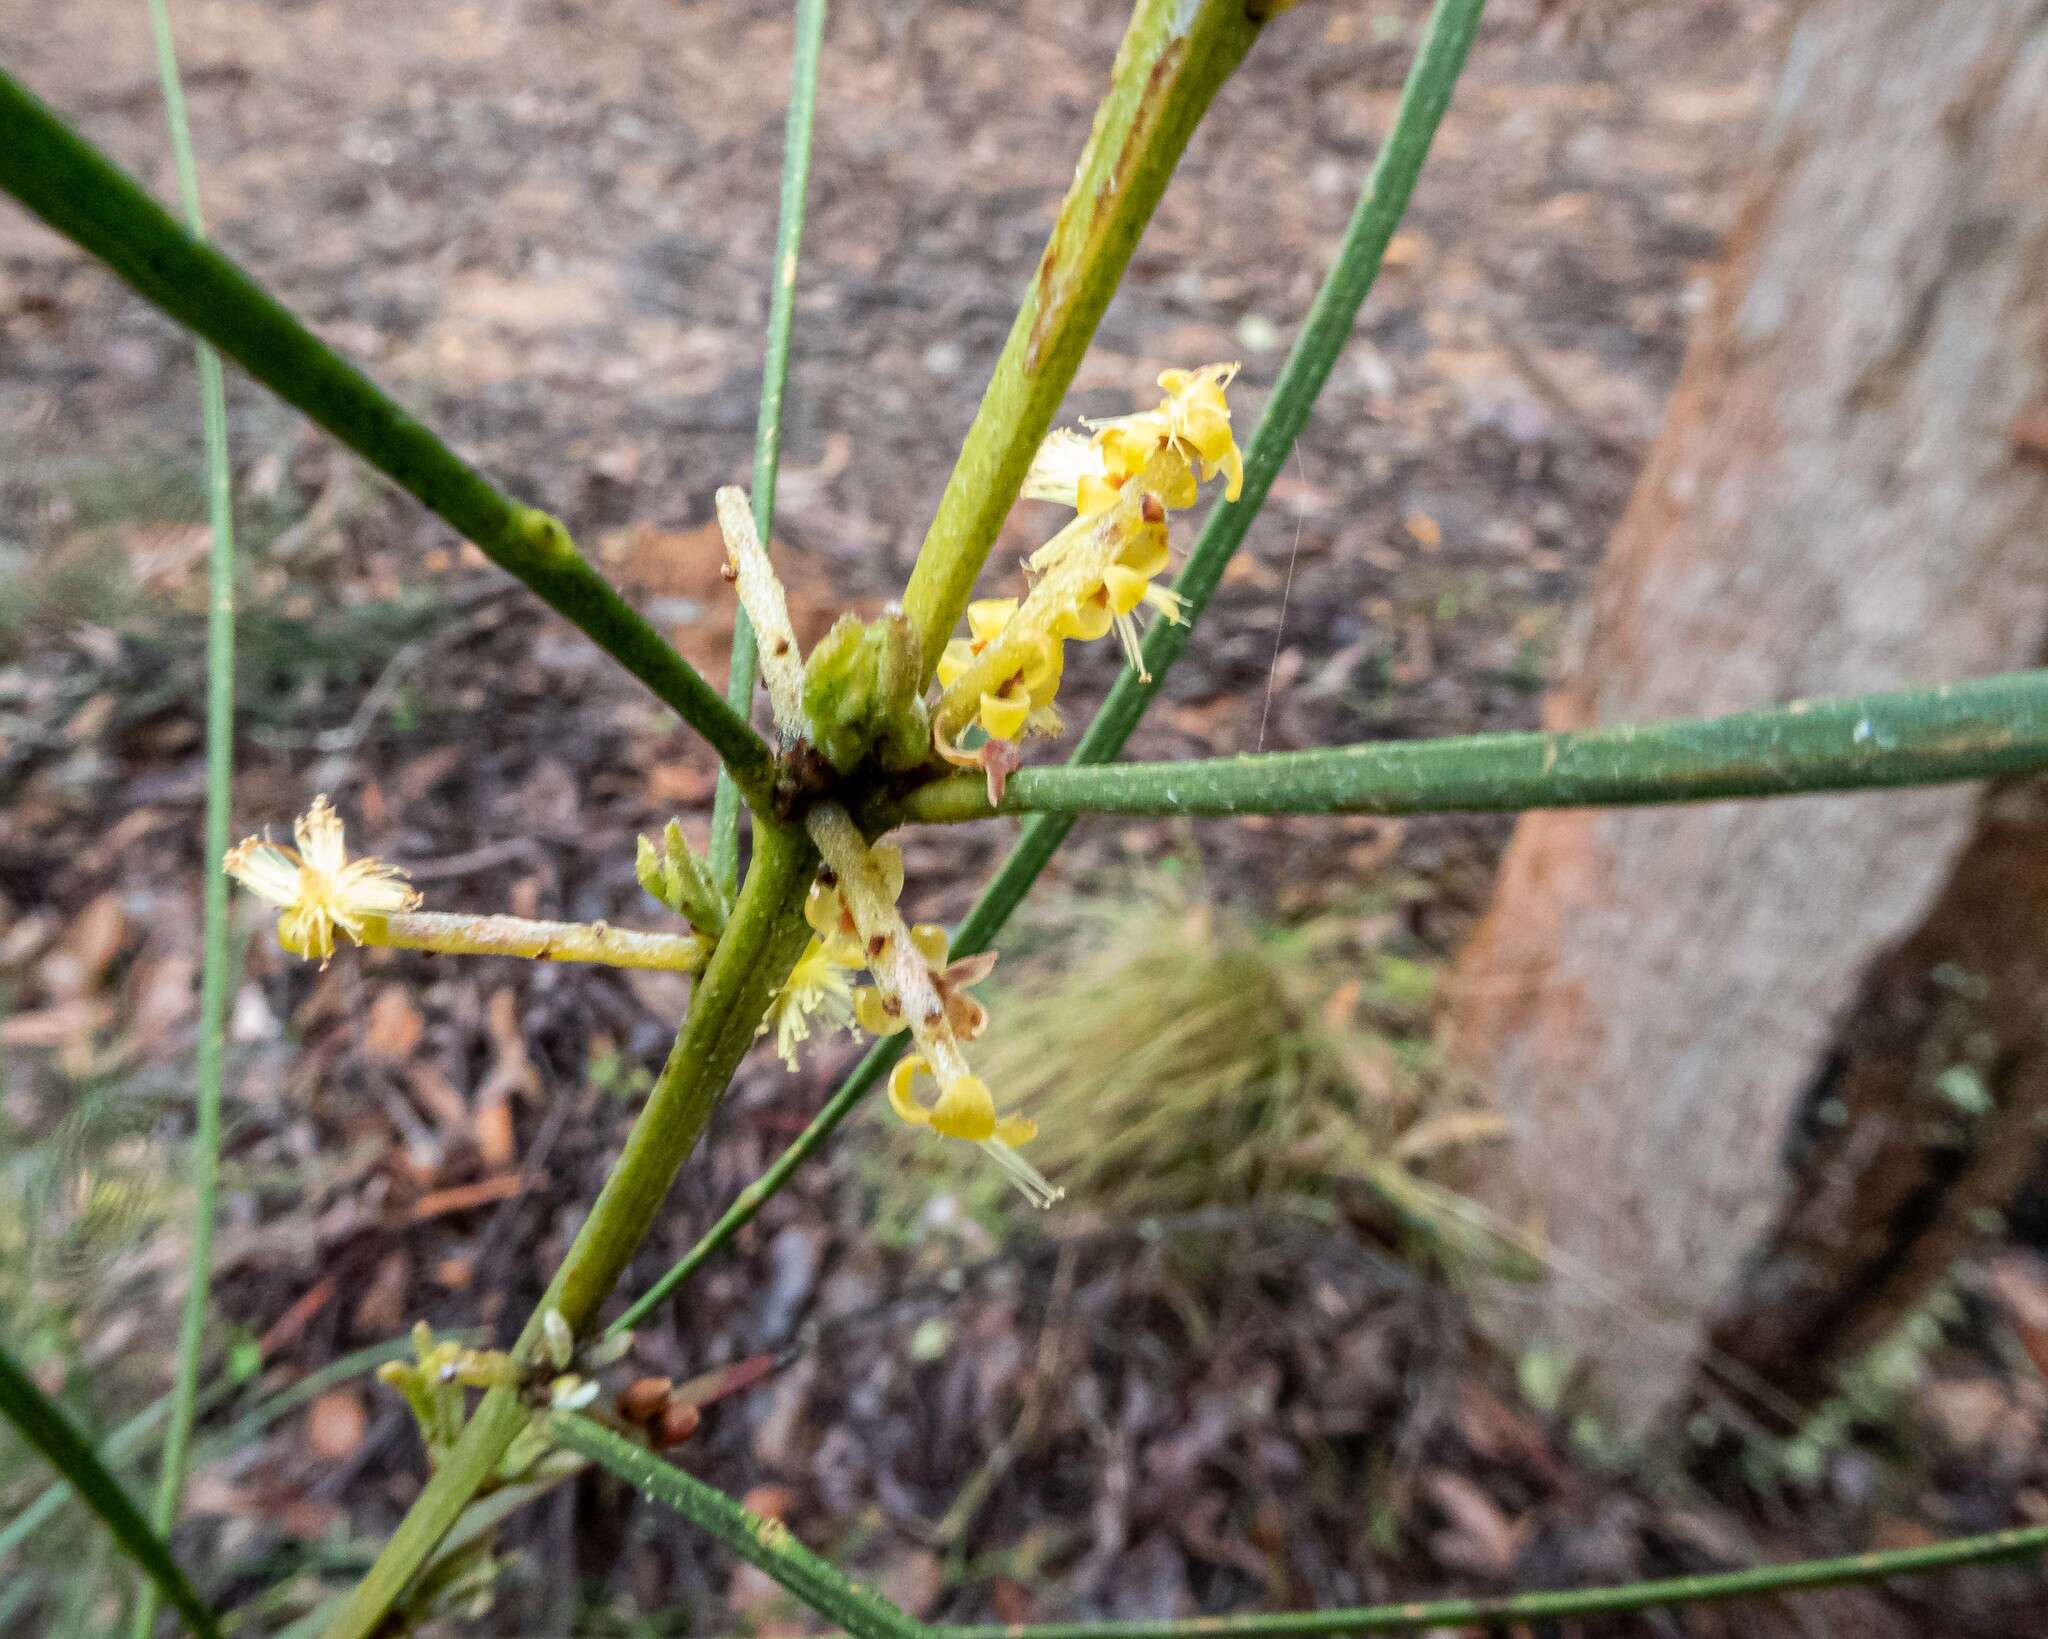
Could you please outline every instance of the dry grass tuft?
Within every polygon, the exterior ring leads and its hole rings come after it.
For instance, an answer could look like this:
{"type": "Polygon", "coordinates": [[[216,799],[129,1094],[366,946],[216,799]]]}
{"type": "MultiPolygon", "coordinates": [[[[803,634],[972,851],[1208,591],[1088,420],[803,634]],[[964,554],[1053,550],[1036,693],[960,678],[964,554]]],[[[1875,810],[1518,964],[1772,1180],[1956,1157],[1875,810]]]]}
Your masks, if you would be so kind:
{"type": "MultiPolygon", "coordinates": [[[[1287,929],[1256,923],[1163,876],[1124,898],[1069,904],[1046,946],[998,974],[988,996],[994,1021],[973,1057],[1005,1109],[1020,1109],[1041,1124],[1031,1159],[1067,1190],[1071,1207],[1118,1218],[1250,1205],[1322,1209],[1346,1183],[1371,1185],[1406,1220],[1428,1215],[1432,1193],[1409,1169],[1432,1152],[1493,1135],[1498,1122],[1453,1087],[1441,1066],[1431,1027],[1437,967],[1393,952],[1377,906],[1287,929]]],[[[1006,1213],[1005,1187],[970,1151],[891,1126],[879,1175],[884,1223],[908,1224],[941,1194],[978,1220],[1006,1213]]]]}

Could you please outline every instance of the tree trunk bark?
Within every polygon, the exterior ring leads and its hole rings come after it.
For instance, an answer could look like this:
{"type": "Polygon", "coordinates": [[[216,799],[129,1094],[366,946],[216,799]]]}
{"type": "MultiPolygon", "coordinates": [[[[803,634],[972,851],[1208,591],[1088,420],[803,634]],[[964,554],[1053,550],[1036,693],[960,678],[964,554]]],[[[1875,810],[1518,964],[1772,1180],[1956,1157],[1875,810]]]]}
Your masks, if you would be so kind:
{"type": "MultiPolygon", "coordinates": [[[[2032,664],[2048,629],[2048,8],[2034,0],[1818,0],[1796,27],[1757,172],[1659,436],[1599,574],[1576,678],[1546,704],[1548,725],[1561,728],[1745,709],[1810,696],[1930,683],[2032,664]]],[[[1537,1310],[1539,1335],[1582,1361],[1622,1426],[1639,1428],[1682,1392],[1711,1321],[1782,1210],[1792,1124],[1872,966],[1926,919],[1972,839],[1982,792],[1958,788],[1651,811],[1527,815],[1514,833],[1491,910],[1464,958],[1454,1016],[1457,1043],[1491,1083],[1515,1130],[1513,1167],[1556,1257],[1537,1310]]]]}
{"type": "Polygon", "coordinates": [[[2003,1210],[2039,1166],[2048,1106],[2048,784],[2036,782],[1996,792],[1984,805],[1975,834],[1919,929],[1875,965],[1803,1103],[1792,1144],[1793,1186],[1776,1223],[1713,1331],[1716,1358],[1736,1368],[1732,1388],[1768,1384],[1770,1399],[1750,1408],[1769,1420],[1813,1408],[1833,1390],[1834,1370],[1883,1337],[1924,1299],[1971,1243],[2001,1231],[2003,1210]]]}

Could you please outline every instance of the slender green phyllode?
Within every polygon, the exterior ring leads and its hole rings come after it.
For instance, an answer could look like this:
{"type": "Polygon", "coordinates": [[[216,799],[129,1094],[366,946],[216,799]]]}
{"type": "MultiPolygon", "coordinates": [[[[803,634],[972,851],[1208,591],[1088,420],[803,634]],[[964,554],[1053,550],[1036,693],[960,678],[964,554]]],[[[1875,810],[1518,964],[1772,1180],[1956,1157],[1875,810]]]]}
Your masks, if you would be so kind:
{"type": "Polygon", "coordinates": [[[949,478],[905,590],[903,604],[922,645],[924,677],[928,682],[1027,471],[1175,165],[1218,88],[1245,57],[1269,8],[1234,0],[1139,0],[1113,65],[1112,80],[1050,237],[949,478]]]}
{"type": "Polygon", "coordinates": [[[1344,813],[1403,814],[1672,803],[1921,785],[2016,775],[2048,768],[2048,671],[2029,671],[1939,687],[1808,703],[1717,718],[1553,733],[1492,734],[1186,762],[1025,771],[1010,778],[1000,809],[992,809],[980,779],[945,778],[910,794],[899,814],[905,820],[949,822],[1003,813],[1049,812],[1205,816],[1344,813]]]}
{"type": "Polygon", "coordinates": [[[168,1547],[72,1423],[4,1348],[0,1348],[0,1415],[70,1483],[78,1495],[106,1525],[121,1548],[150,1579],[191,1630],[205,1639],[220,1639],[220,1630],[211,1612],[173,1558],[168,1547]]]}
{"type": "MultiPolygon", "coordinates": [[[[180,1320],[168,1421],[151,1515],[155,1529],[166,1536],[176,1523],[183,1494],[198,1398],[211,1286],[219,1161],[223,1059],[231,957],[228,879],[217,869],[203,873],[203,961],[196,1061],[195,1118],[191,1144],[193,1211],[186,1290],[180,1320]]],[[[196,370],[200,386],[210,532],[207,635],[205,860],[223,859],[231,841],[234,682],[234,551],[226,399],[221,361],[212,346],[196,343],[196,370]]],[[[196,165],[166,0],[149,0],[149,10],[183,211],[193,237],[205,235],[196,165]]],[[[157,1584],[142,1580],[130,1627],[137,1639],[149,1639],[159,1609],[157,1584]]]]}
{"type": "Polygon", "coordinates": [[[549,1416],[546,1430],[556,1442],[610,1470],[649,1499],[663,1504],[706,1532],[856,1639],[918,1639],[930,1630],[891,1603],[857,1586],[830,1562],[807,1549],[782,1523],[755,1515],[736,1500],[586,1417],[560,1412],[549,1416]]]}
{"type": "MultiPolygon", "coordinates": [[[[796,281],[806,203],[822,39],[827,13],[826,0],[797,0],[791,78],[761,395],[758,412],[751,482],[751,501],[757,533],[764,545],[771,542],[780,447],[782,407],[790,357],[796,281]]],[[[722,770],[715,791],[709,855],[714,878],[729,895],[736,885],[738,865],[738,791],[722,770]]],[[[758,657],[754,630],[743,608],[736,610],[726,699],[741,716],[748,716],[753,701],[758,657]]]]}
{"type": "Polygon", "coordinates": [[[581,555],[558,520],[506,497],[437,437],[323,342],[230,260],[180,226],[151,196],[11,77],[0,71],[0,187],[56,230],[99,258],[148,301],[224,354],[428,507],[580,629],[703,735],[719,753],[751,805],[769,799],[772,754],[752,728],[581,555]]]}
{"type": "Polygon", "coordinates": [[[1342,1635],[1478,1628],[1523,1631],[1523,1627],[1659,1608],[1673,1608],[1860,1584],[1971,1565],[2036,1557],[2048,1550],[2048,1525],[1988,1533],[1919,1547],[1594,1588],[1401,1603],[1333,1610],[1201,1617],[1175,1621],[1124,1621],[939,1627],[926,1630],[940,1639],[1333,1639],[1342,1635]]]}
{"type": "MultiPolygon", "coordinates": [[[[1438,0],[1426,25],[1389,132],[1369,173],[1330,272],[1320,286],[1246,451],[1246,486],[1238,502],[1215,505],[1174,586],[1184,601],[1184,623],[1155,622],[1142,645],[1149,682],[1125,668],[1070,757],[1073,767],[1110,762],[1119,754],[1181,653],[1289,453],[1342,349],[1410,198],[1476,33],[1485,0],[1438,0]]],[[[614,1332],[636,1323],[730,1240],[819,1148],[883,1078],[904,1050],[903,1036],[878,1039],[805,1129],[678,1262],[611,1325],[614,1332]]],[[[953,934],[952,950],[964,957],[987,949],[1076,822],[1072,814],[1044,813],[1028,819],[1014,848],[953,934]]]]}

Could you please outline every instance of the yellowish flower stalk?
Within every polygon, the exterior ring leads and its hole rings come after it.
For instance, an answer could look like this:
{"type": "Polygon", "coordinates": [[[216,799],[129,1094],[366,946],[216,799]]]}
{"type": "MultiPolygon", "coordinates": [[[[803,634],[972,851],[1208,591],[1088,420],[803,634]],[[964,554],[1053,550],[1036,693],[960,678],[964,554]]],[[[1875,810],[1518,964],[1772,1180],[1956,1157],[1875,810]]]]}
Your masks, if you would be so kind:
{"type": "MultiPolygon", "coordinates": [[[[988,973],[992,957],[947,966],[942,929],[907,927],[896,906],[902,885],[900,855],[887,846],[872,847],[840,805],[824,800],[810,808],[804,823],[827,868],[805,909],[815,936],[762,1024],[776,1028],[778,1047],[794,1068],[795,1044],[807,1037],[813,1014],[835,1024],[852,1017],[879,1034],[908,1027],[920,1050],[900,1061],[889,1082],[890,1104],[900,1118],[944,1136],[977,1143],[1036,1207],[1049,1207],[1062,1194],[1015,1149],[1036,1134],[1035,1125],[1021,1116],[999,1117],[989,1087],[973,1073],[961,1045],[985,1025],[986,1013],[965,988],[988,973]],[[864,964],[877,984],[847,1007],[846,974],[864,964]],[[922,1069],[936,1080],[940,1094],[929,1108],[914,1098],[914,1079],[922,1069]]],[[[758,634],[763,669],[778,727],[787,739],[810,732],[801,704],[803,661],[774,571],[758,541],[744,490],[730,486],[718,492],[718,512],[742,603],[758,634]]]]}
{"type": "Polygon", "coordinates": [[[322,794],[294,824],[295,848],[251,836],[228,851],[222,868],[252,893],[279,909],[278,937],[287,951],[325,964],[332,957],[337,931],[355,944],[463,955],[492,955],[695,973],[707,959],[712,942],[699,934],[677,935],[614,928],[603,922],[587,924],[531,920],[509,916],[433,913],[416,910],[419,898],[400,869],[372,858],[348,859],[341,820],[322,794]]]}
{"type": "Polygon", "coordinates": [[[740,599],[757,633],[761,674],[768,691],[776,724],[786,737],[807,732],[802,700],[802,656],[789,618],[784,593],[756,529],[747,492],[737,485],[718,489],[715,499],[717,515],[740,599]]]}
{"type": "Polygon", "coordinates": [[[976,1029],[986,1016],[970,998],[944,994],[945,975],[934,973],[930,956],[895,906],[900,884],[889,881],[855,823],[837,803],[819,803],[807,817],[807,829],[834,877],[837,899],[856,926],[868,967],[888,1015],[910,1030],[920,1051],[901,1060],[890,1078],[888,1093],[893,1111],[909,1124],[929,1127],[937,1134],[977,1143],[1035,1207],[1048,1208],[1062,1196],[1015,1148],[1035,1135],[1036,1125],[1019,1116],[999,1118],[989,1087],[972,1071],[961,1044],[960,1023],[970,1020],[976,1029]],[[940,1089],[936,1102],[927,1108],[913,1096],[918,1071],[928,1071],[940,1089]]]}
{"type": "Polygon", "coordinates": [[[642,969],[694,973],[702,969],[713,943],[701,935],[651,932],[613,927],[605,922],[579,923],[527,919],[506,915],[470,915],[416,911],[364,917],[359,944],[460,955],[495,955],[546,961],[597,964],[624,969],[642,969]]]}

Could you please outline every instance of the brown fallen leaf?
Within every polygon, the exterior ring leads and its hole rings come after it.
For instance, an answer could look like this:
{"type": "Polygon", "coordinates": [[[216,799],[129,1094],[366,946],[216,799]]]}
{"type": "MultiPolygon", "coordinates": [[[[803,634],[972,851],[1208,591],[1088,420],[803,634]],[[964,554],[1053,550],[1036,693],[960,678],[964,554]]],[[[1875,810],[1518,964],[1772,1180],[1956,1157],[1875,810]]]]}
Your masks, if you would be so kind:
{"type": "Polygon", "coordinates": [[[388,984],[379,989],[370,1006],[364,1023],[363,1052],[372,1059],[387,1063],[401,1063],[410,1057],[421,1041],[425,1028],[424,1019],[402,985],[388,984]]]}
{"type": "Polygon", "coordinates": [[[336,1461],[350,1456],[360,1445],[367,1427],[367,1414],[359,1397],[352,1389],[335,1389],[322,1394],[312,1402],[307,1415],[307,1432],[309,1444],[317,1455],[330,1461],[336,1461]]]}

